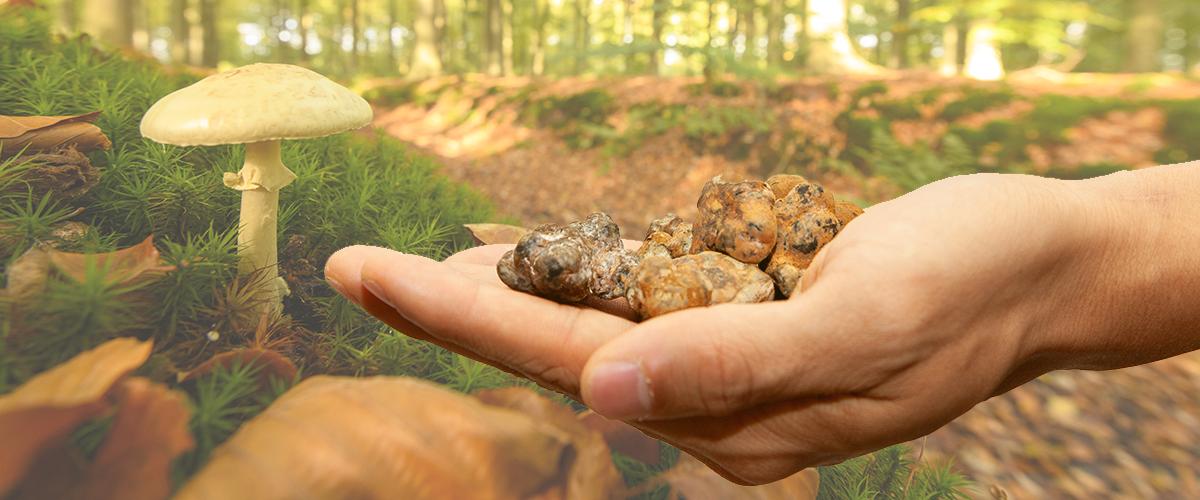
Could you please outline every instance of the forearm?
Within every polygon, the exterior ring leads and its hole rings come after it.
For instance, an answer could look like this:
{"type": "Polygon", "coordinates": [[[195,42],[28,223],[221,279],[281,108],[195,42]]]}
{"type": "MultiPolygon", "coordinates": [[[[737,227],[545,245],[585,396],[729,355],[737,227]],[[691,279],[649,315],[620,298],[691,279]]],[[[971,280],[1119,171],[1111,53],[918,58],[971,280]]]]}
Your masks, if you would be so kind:
{"type": "Polygon", "coordinates": [[[1046,321],[1059,331],[1049,332],[1042,351],[1062,354],[1058,368],[1110,369],[1144,363],[1200,349],[1200,163],[1152,168],[1066,184],[1079,204],[1083,238],[1078,261],[1082,274],[1075,285],[1075,296],[1059,299],[1068,306],[1050,313],[1068,316],[1046,321]]]}

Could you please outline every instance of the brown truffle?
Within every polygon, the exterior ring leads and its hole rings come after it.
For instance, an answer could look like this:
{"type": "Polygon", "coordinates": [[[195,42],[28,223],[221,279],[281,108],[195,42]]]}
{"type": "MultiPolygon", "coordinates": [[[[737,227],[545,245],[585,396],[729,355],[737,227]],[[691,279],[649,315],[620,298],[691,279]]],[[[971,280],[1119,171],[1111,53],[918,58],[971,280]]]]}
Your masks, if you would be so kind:
{"type": "Polygon", "coordinates": [[[644,319],[687,308],[707,306],[724,303],[752,303],[770,300],[774,295],[774,282],[755,266],[743,263],[718,252],[705,251],[698,254],[671,259],[660,256],[650,256],[643,260],[626,295],[630,306],[644,319]]]}
{"type": "Polygon", "coordinates": [[[645,249],[639,252],[640,255],[655,254],[660,254],[664,252],[672,258],[675,258],[693,253],[693,225],[674,214],[669,214],[652,222],[644,244],[645,249]]]}
{"type": "Polygon", "coordinates": [[[842,227],[828,202],[829,198],[820,186],[805,182],[793,186],[786,196],[774,202],[774,211],[778,220],[779,236],[776,249],[766,267],[766,271],[774,281],[780,293],[786,297],[792,296],[805,270],[821,248],[835,237],[842,227]]]}
{"type": "Polygon", "coordinates": [[[772,207],[775,198],[770,188],[763,181],[747,181],[735,183],[724,182],[719,176],[705,184],[697,204],[701,218],[694,228],[693,251],[712,250],[726,254],[742,262],[756,264],[769,257],[776,242],[777,223],[772,207]]]}
{"type": "Polygon", "coordinates": [[[583,220],[564,225],[550,224],[539,226],[521,238],[515,249],[505,254],[497,264],[497,273],[503,282],[511,288],[562,302],[580,302],[592,295],[607,299],[619,297],[625,293],[625,287],[637,265],[637,256],[623,247],[617,225],[606,214],[596,213],[583,220]]]}

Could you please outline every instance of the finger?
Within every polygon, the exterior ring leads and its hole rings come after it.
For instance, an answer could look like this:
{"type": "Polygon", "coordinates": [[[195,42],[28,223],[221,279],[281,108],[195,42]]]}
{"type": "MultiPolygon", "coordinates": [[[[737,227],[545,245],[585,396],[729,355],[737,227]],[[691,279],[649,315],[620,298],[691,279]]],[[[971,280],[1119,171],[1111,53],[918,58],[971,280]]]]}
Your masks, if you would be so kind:
{"type": "Polygon", "coordinates": [[[452,267],[423,257],[390,252],[390,254],[369,259],[363,263],[361,277],[364,287],[389,304],[403,317],[436,339],[460,346],[485,358],[495,360],[529,377],[574,394],[578,394],[579,376],[587,359],[596,348],[633,326],[630,321],[592,309],[559,304],[527,294],[482,284],[452,267]]]}
{"type": "Polygon", "coordinates": [[[732,304],[673,313],[648,321],[602,347],[591,357],[583,373],[582,395],[586,404],[605,417],[620,419],[663,419],[702,415],[711,416],[725,415],[768,402],[791,398],[835,394],[862,388],[859,381],[846,375],[863,356],[847,333],[848,323],[831,313],[838,310],[838,297],[819,286],[789,301],[754,304],[732,304]]]}
{"type": "MultiPolygon", "coordinates": [[[[364,246],[351,246],[335,252],[327,261],[325,271],[326,279],[334,289],[351,301],[357,304],[370,314],[386,324],[412,338],[433,343],[441,347],[458,353],[475,360],[496,366],[497,362],[483,357],[460,346],[434,338],[402,316],[393,308],[362,287],[360,277],[362,263],[373,257],[390,256],[393,252],[384,248],[364,246]]],[[[498,367],[516,375],[521,375],[500,365],[498,367]]]]}

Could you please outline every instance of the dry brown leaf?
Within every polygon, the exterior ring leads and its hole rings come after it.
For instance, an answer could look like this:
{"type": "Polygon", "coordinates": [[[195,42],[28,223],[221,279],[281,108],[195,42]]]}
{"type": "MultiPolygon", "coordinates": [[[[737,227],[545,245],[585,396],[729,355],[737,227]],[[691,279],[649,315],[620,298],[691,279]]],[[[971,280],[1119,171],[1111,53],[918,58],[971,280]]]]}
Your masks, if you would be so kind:
{"type": "Polygon", "coordinates": [[[111,142],[97,126],[92,123],[98,116],[100,111],[80,115],[62,116],[8,116],[0,115],[0,157],[10,157],[20,153],[46,152],[72,146],[85,153],[100,149],[107,149],[111,147],[111,142]]]}
{"type": "Polygon", "coordinates": [[[287,392],[215,450],[209,463],[178,491],[177,499],[370,498],[553,498],[558,486],[584,458],[574,446],[570,435],[552,424],[510,409],[493,406],[422,380],[398,377],[355,378],[315,376],[287,392]]]}
{"type": "Polygon", "coordinates": [[[721,500],[728,499],[763,500],[811,500],[817,497],[819,486],[819,474],[815,468],[806,469],[779,481],[759,486],[742,486],[724,479],[699,461],[687,454],[681,454],[678,464],[657,478],[656,484],[666,483],[671,489],[675,499],[681,495],[691,500],[721,500]]]}
{"type": "Polygon", "coordinates": [[[41,152],[19,157],[15,160],[26,166],[18,172],[16,181],[8,187],[7,191],[11,193],[24,194],[29,193],[37,199],[49,193],[57,200],[70,200],[78,198],[85,194],[99,182],[100,170],[91,164],[89,158],[71,146],[50,152],[41,152]]]}
{"type": "Polygon", "coordinates": [[[183,395],[144,378],[134,377],[122,381],[112,390],[111,401],[118,408],[103,443],[92,460],[88,461],[73,452],[64,444],[43,453],[15,491],[14,500],[51,498],[75,500],[96,499],[149,500],[166,499],[170,492],[170,465],[175,458],[195,445],[188,428],[189,411],[183,395]]]}
{"type": "Polygon", "coordinates": [[[228,368],[235,364],[240,366],[255,365],[259,368],[257,375],[261,387],[265,388],[270,387],[272,377],[288,381],[294,380],[298,372],[292,361],[276,351],[252,348],[242,348],[215,355],[200,365],[185,373],[180,374],[179,378],[180,382],[193,380],[208,374],[218,367],[228,368]]]}
{"type": "Polygon", "coordinates": [[[464,226],[478,243],[482,245],[501,244],[515,244],[519,241],[521,237],[530,232],[529,229],[517,226],[503,224],[483,223],[477,224],[465,224],[464,226]]]}
{"type": "Polygon", "coordinates": [[[129,338],[117,338],[109,341],[31,379],[12,392],[0,398],[0,435],[5,436],[4,445],[0,447],[0,496],[8,491],[25,473],[40,451],[55,440],[63,437],[79,423],[102,412],[107,406],[104,397],[116,381],[143,363],[151,353],[151,343],[129,338]]]}
{"type": "Polygon", "coordinates": [[[474,395],[481,401],[490,405],[516,410],[529,417],[553,425],[568,435],[575,449],[575,464],[571,467],[565,484],[544,493],[542,498],[598,499],[618,497],[617,493],[623,490],[620,476],[612,462],[609,448],[602,434],[588,427],[568,407],[554,402],[527,388],[510,387],[480,391],[474,395]]]}
{"type": "Polygon", "coordinates": [[[131,285],[156,279],[164,273],[175,269],[175,266],[165,264],[160,260],[160,255],[153,242],[153,234],[137,245],[112,252],[93,254],[70,253],[53,250],[48,250],[50,262],[58,272],[78,282],[85,281],[89,266],[105,270],[105,277],[110,284],[131,285]]]}
{"type": "Polygon", "coordinates": [[[578,417],[585,426],[602,434],[605,441],[611,449],[650,465],[657,465],[660,461],[660,446],[657,440],[648,436],[632,426],[618,420],[610,420],[589,410],[579,414],[578,417]]]}

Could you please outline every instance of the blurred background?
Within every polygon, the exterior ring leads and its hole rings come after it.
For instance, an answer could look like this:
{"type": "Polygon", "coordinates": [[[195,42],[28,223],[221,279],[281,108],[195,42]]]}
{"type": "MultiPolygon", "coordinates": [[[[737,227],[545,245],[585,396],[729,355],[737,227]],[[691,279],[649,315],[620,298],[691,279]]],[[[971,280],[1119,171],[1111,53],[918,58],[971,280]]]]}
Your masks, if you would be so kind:
{"type": "MultiPolygon", "coordinates": [[[[1200,158],[1200,2],[1190,0],[8,0],[41,8],[63,37],[86,36],[133,59],[191,77],[254,62],[286,62],[310,67],[354,87],[375,106],[375,128],[433,159],[441,172],[483,194],[508,221],[524,225],[578,219],[597,209],[609,212],[629,236],[638,238],[649,221],[670,212],[691,216],[700,186],[711,177],[761,178],[778,173],[799,173],[866,207],[946,177],[977,172],[1020,173],[1074,179],[1200,158]]],[[[1115,372],[1055,372],[988,402],[912,446],[914,460],[947,459],[988,498],[1194,498],[1200,496],[1196,465],[1200,460],[1200,358],[1187,356],[1115,372]]],[[[35,73],[28,82],[54,79],[35,73]]]]}

